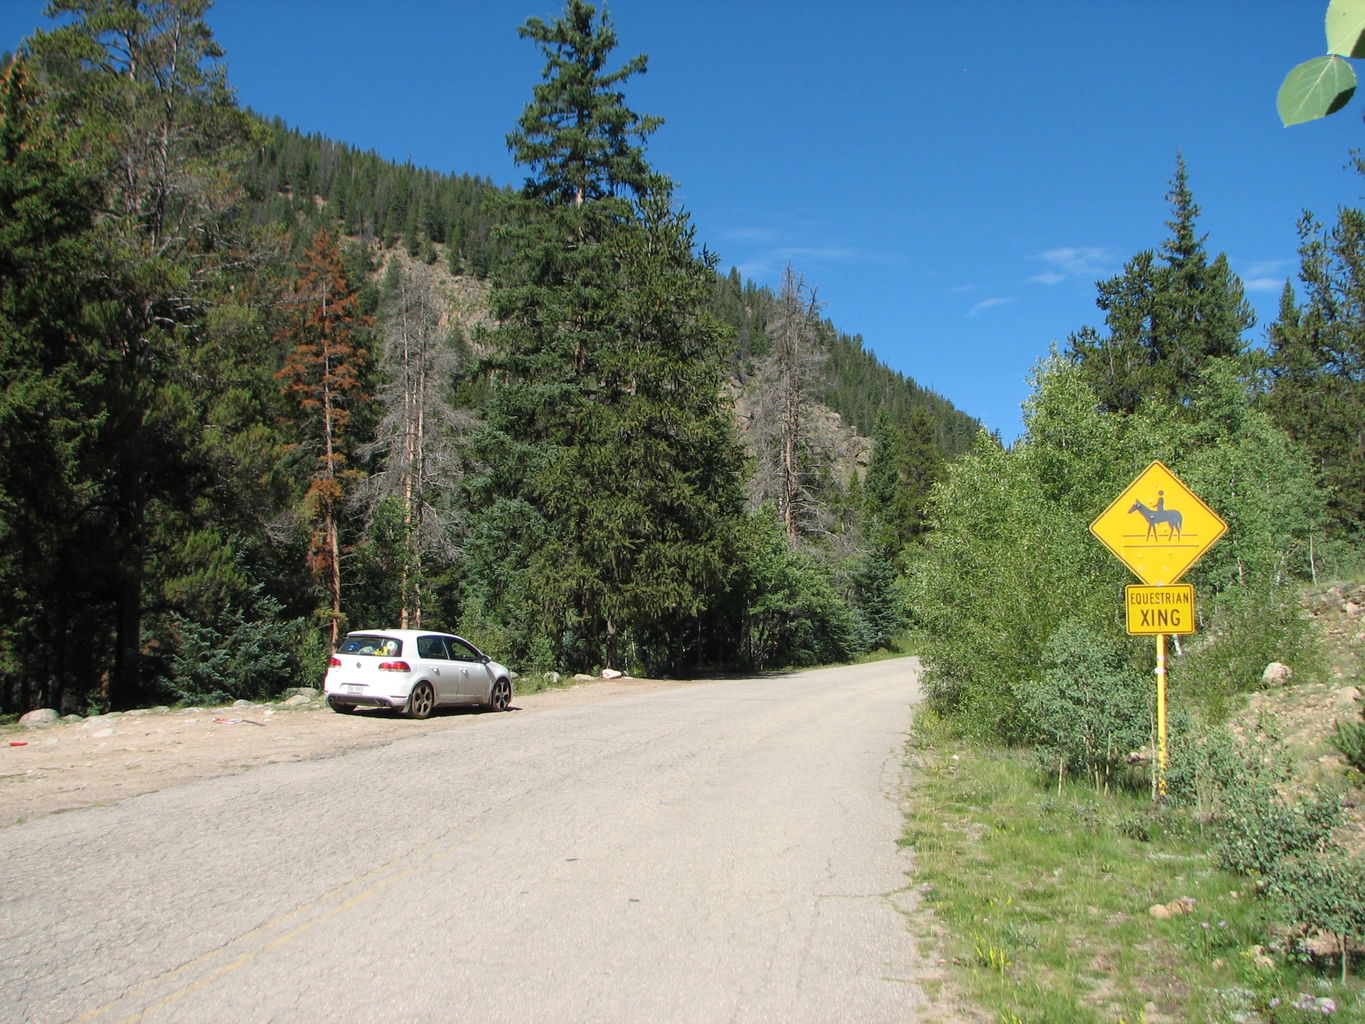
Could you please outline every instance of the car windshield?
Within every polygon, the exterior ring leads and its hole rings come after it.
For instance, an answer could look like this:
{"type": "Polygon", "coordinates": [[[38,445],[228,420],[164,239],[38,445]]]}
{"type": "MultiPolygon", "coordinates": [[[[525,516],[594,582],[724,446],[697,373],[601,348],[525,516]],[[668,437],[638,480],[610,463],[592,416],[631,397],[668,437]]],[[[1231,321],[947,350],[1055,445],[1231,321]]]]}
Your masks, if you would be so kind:
{"type": "Polygon", "coordinates": [[[396,656],[402,653],[402,641],[392,638],[379,636],[361,635],[352,635],[345,638],[338,649],[338,653],[380,656],[396,656]]]}

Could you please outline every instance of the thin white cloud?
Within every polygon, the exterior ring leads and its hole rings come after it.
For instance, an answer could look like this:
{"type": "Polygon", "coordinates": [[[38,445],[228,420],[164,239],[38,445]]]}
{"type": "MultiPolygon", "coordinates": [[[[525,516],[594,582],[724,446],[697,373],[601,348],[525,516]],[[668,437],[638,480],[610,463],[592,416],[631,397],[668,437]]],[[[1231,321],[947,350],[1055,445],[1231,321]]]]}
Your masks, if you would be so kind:
{"type": "Polygon", "coordinates": [[[1290,277],[1291,263],[1287,260],[1265,260],[1250,263],[1240,275],[1245,290],[1249,292],[1270,292],[1277,293],[1282,290],[1286,280],[1290,277]]]}
{"type": "Polygon", "coordinates": [[[1084,278],[1093,279],[1107,272],[1114,262],[1114,256],[1110,251],[1099,247],[1075,246],[1044,250],[1034,257],[1047,265],[1049,269],[1029,279],[1031,283],[1055,285],[1073,278],[1084,278]]]}
{"type": "Polygon", "coordinates": [[[973,317],[986,310],[1015,302],[1014,298],[997,297],[984,300],[974,305],[968,315],[973,317]]]}
{"type": "Polygon", "coordinates": [[[1290,261],[1283,259],[1256,261],[1249,264],[1244,273],[1246,277],[1258,278],[1276,276],[1286,277],[1291,267],[1290,261]]]}

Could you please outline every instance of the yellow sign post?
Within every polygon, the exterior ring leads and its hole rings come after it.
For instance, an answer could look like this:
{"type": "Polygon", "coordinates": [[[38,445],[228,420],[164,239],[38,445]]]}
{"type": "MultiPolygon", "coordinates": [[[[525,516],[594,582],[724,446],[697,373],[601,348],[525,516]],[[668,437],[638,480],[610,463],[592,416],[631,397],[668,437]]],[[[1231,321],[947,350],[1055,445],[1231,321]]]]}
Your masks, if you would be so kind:
{"type": "Polygon", "coordinates": [[[1167,761],[1165,635],[1194,632],[1193,586],[1172,586],[1227,531],[1227,524],[1160,461],[1154,461],[1090,525],[1090,531],[1146,585],[1126,587],[1128,633],[1156,636],[1158,764],[1157,788],[1164,796],[1167,761]]]}

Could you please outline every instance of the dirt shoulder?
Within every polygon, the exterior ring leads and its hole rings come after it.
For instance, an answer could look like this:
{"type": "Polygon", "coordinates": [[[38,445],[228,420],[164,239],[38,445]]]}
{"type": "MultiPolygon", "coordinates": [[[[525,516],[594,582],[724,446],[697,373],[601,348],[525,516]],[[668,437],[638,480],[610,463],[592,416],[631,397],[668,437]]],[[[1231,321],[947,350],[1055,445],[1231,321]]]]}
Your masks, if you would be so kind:
{"type": "MultiPolygon", "coordinates": [[[[0,729],[0,827],[63,811],[104,804],[198,780],[237,773],[262,764],[327,757],[429,733],[474,726],[491,713],[477,710],[446,711],[420,722],[380,713],[335,714],[319,699],[294,698],[292,702],[167,710],[139,710],[32,728],[10,726],[0,729]]],[[[622,678],[515,697],[509,713],[525,714],[561,707],[585,705],[641,693],[697,683],[622,678]]]]}

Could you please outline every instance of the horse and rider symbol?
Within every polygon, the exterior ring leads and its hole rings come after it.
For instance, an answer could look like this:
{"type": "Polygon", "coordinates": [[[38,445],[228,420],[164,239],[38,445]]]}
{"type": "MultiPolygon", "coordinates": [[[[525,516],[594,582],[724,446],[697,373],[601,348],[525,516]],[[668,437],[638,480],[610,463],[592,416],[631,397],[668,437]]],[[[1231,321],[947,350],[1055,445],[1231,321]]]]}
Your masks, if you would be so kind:
{"type": "Polygon", "coordinates": [[[1144,517],[1147,523],[1146,539],[1155,541],[1160,540],[1157,530],[1158,525],[1163,523],[1168,526],[1167,541],[1180,540],[1183,517],[1179,510],[1164,508],[1164,491],[1158,491],[1158,497],[1154,508],[1149,507],[1140,500],[1135,500],[1128,513],[1138,512],[1144,517]]]}

